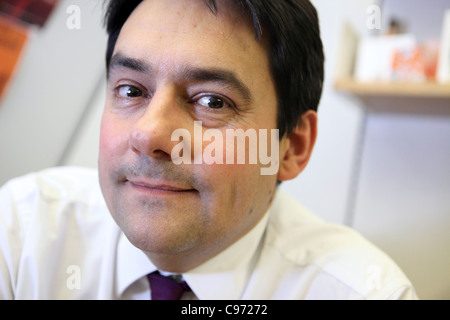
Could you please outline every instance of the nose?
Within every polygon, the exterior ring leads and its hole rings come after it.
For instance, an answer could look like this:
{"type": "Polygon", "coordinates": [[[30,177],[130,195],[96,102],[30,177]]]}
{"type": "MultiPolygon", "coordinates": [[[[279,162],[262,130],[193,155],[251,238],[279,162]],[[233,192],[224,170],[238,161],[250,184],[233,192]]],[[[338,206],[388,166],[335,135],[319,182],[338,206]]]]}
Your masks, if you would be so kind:
{"type": "Polygon", "coordinates": [[[171,152],[177,142],[171,141],[172,132],[178,128],[182,128],[183,118],[184,114],[180,104],[180,99],[177,98],[176,90],[170,89],[163,89],[155,93],[151,99],[145,110],[135,122],[129,133],[129,148],[134,152],[140,155],[146,155],[156,159],[167,160],[171,160],[171,152]]]}

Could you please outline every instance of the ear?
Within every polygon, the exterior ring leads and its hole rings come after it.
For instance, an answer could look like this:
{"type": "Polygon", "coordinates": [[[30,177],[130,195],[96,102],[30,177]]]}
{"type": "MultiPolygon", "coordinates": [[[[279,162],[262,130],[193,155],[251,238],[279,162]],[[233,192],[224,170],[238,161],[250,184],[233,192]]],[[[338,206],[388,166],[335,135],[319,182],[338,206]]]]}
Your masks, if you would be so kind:
{"type": "Polygon", "coordinates": [[[310,158],[315,142],[317,135],[317,113],[311,109],[302,114],[300,123],[288,136],[284,136],[280,144],[280,166],[277,178],[279,181],[283,181],[292,179],[299,175],[305,168],[310,158]]]}

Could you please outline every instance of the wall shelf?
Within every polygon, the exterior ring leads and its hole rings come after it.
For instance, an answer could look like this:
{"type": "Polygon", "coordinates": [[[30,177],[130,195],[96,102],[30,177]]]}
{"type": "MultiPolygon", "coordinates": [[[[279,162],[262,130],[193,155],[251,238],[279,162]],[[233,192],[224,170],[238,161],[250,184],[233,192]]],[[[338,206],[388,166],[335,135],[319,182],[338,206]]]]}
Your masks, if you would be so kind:
{"type": "Polygon", "coordinates": [[[345,91],[358,96],[376,96],[409,97],[432,98],[450,98],[450,84],[439,84],[434,82],[418,83],[405,83],[397,82],[399,83],[376,82],[359,82],[352,79],[337,79],[334,84],[335,88],[340,91],[345,91]]]}

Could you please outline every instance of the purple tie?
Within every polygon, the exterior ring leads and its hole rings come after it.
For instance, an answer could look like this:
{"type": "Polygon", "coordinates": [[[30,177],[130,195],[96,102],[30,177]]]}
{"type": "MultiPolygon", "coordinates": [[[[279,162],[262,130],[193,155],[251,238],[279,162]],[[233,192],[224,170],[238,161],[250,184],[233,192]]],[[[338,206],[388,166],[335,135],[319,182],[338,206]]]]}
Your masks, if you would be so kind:
{"type": "Polygon", "coordinates": [[[172,278],[161,275],[157,270],[147,276],[149,280],[150,284],[151,292],[151,300],[179,300],[184,293],[191,290],[185,281],[179,282],[172,278]]]}

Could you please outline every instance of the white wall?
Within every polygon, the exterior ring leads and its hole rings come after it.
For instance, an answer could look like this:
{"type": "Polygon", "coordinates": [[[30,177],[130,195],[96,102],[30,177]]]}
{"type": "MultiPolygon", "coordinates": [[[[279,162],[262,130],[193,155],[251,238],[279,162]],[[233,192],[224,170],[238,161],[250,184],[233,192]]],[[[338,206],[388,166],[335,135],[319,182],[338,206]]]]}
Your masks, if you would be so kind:
{"type": "MultiPolygon", "coordinates": [[[[414,283],[421,298],[434,299],[450,298],[450,197],[450,105],[447,100],[447,112],[437,113],[379,113],[371,114],[368,119],[367,132],[355,215],[354,226],[396,260],[414,283]]],[[[416,102],[400,99],[395,102],[402,105],[406,111],[416,102]]]]}
{"type": "Polygon", "coordinates": [[[78,129],[78,134],[74,137],[70,147],[62,160],[62,165],[67,165],[80,166],[92,168],[97,168],[98,149],[100,133],[100,124],[102,116],[105,99],[106,89],[106,74],[101,80],[98,90],[82,120],[78,129]]]}
{"type": "Polygon", "coordinates": [[[44,168],[57,165],[60,161],[81,117],[91,101],[104,71],[105,33],[102,27],[102,1],[92,0],[63,0],[58,6],[43,29],[31,28],[29,41],[17,69],[17,73],[11,81],[9,88],[1,102],[0,109],[0,184],[13,177],[44,168]],[[66,22],[70,16],[66,10],[71,5],[78,5],[81,13],[80,25],[81,29],[68,29],[66,22]]]}

